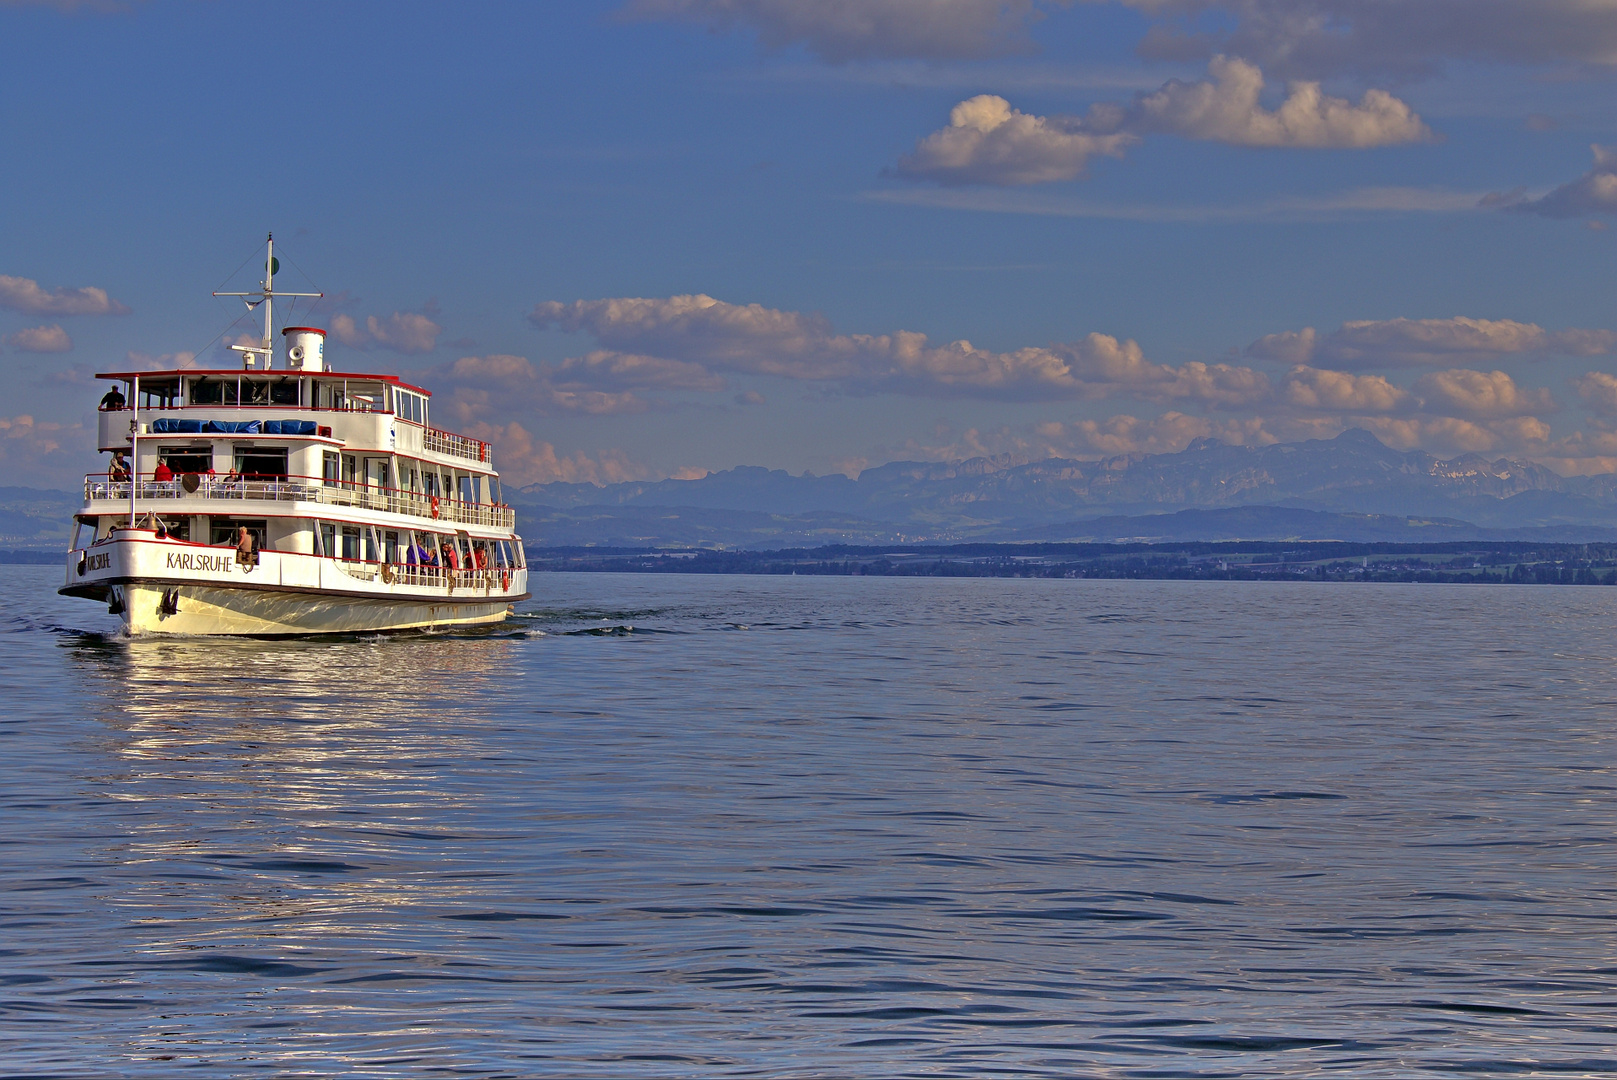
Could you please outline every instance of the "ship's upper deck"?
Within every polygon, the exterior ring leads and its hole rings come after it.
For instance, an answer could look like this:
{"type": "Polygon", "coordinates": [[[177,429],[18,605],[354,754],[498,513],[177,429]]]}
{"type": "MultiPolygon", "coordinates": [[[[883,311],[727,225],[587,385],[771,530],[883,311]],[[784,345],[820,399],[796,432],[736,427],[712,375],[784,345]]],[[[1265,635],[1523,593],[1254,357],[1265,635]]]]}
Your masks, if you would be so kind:
{"type": "Polygon", "coordinates": [[[126,385],[122,403],[104,401],[99,415],[98,448],[104,451],[127,450],[137,407],[140,435],[251,435],[256,439],[305,442],[317,439],[352,450],[392,453],[448,462],[492,474],[492,455],[486,442],[430,426],[430,392],[392,375],[361,372],[192,368],[157,371],[99,373],[97,378],[126,385]],[[287,426],[287,420],[308,421],[287,426]]]}

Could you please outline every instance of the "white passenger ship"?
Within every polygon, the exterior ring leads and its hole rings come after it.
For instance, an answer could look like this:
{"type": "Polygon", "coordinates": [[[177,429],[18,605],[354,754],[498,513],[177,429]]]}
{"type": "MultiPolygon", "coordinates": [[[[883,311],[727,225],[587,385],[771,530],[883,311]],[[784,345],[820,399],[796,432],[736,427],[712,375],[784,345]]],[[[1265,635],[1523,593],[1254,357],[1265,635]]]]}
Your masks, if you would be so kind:
{"type": "Polygon", "coordinates": [[[275,297],[320,295],[275,291],[276,259],[270,238],[261,290],[238,295],[265,309],[262,343],[232,347],[244,357],[241,368],[100,373],[114,384],[99,408],[98,448],[112,456],[107,472],[88,475],[61,593],[105,602],[131,633],[274,635],[386,631],[500,622],[528,593],[525,560],[512,509],[504,504],[488,444],[430,426],[431,393],[393,376],[328,370],[322,329],[285,327],[283,361],[275,365],[273,308],[275,297]]]}

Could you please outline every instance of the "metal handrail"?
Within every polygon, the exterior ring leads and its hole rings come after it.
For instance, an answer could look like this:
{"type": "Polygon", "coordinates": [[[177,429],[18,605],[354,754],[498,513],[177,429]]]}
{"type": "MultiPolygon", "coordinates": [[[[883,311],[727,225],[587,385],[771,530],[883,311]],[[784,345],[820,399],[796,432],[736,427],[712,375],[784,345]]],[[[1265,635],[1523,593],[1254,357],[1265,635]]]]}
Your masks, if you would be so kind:
{"type": "Polygon", "coordinates": [[[427,450],[483,463],[488,463],[490,459],[490,447],[488,443],[439,429],[428,427],[424,433],[423,447],[427,450]]]}
{"type": "MultiPolygon", "coordinates": [[[[290,476],[265,479],[248,476],[237,480],[199,474],[196,492],[187,492],[179,479],[160,481],[143,478],[136,482],[135,499],[182,500],[190,499],[301,502],[375,510],[429,520],[507,529],[515,529],[515,511],[507,506],[466,502],[454,499],[430,496],[425,493],[310,477],[290,476]]],[[[131,497],[131,481],[110,479],[107,474],[88,474],[85,479],[85,502],[106,500],[127,502],[131,497]]]]}

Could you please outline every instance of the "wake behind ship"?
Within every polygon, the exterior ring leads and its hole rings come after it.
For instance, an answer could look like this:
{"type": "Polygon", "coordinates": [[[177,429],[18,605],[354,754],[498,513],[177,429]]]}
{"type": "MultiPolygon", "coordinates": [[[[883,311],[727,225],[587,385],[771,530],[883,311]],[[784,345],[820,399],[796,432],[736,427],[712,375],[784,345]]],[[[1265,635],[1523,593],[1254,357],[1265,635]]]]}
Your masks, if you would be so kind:
{"type": "Polygon", "coordinates": [[[512,508],[504,504],[488,444],[430,426],[431,394],[392,375],[332,371],[326,367],[323,329],[285,326],[279,367],[273,341],[275,297],[320,295],[275,291],[273,239],[269,241],[261,290],[240,295],[265,309],[261,344],[231,346],[244,358],[239,369],[102,373],[96,377],[113,382],[98,411],[98,449],[111,455],[106,471],[87,475],[61,593],[106,602],[130,633],[274,635],[401,630],[501,622],[528,593],[524,551],[512,508]]]}

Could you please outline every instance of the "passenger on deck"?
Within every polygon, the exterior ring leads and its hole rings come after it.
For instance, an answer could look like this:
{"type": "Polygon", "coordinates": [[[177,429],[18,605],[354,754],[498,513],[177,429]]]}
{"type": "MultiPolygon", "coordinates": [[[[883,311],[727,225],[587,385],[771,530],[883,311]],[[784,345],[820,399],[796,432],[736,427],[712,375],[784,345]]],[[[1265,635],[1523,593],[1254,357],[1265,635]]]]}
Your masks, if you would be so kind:
{"type": "Polygon", "coordinates": [[[258,558],[254,535],[244,526],[240,526],[238,530],[238,541],[236,555],[236,562],[241,565],[248,566],[254,566],[258,564],[258,558]]]}
{"type": "Polygon", "coordinates": [[[488,567],[488,561],[486,547],[481,541],[474,545],[473,558],[473,563],[476,570],[486,570],[488,567]]]}
{"type": "Polygon", "coordinates": [[[108,471],[109,480],[116,482],[127,481],[130,477],[129,468],[121,452],[114,452],[108,471]]]}
{"type": "Polygon", "coordinates": [[[118,387],[115,385],[101,398],[100,409],[104,411],[119,411],[125,408],[126,400],[118,387]]]}
{"type": "Polygon", "coordinates": [[[452,570],[458,569],[458,560],[453,547],[447,543],[441,544],[442,561],[445,568],[452,570]]]}
{"type": "Polygon", "coordinates": [[[157,482],[171,482],[175,475],[166,460],[160,458],[153,475],[153,480],[157,482]]]}

